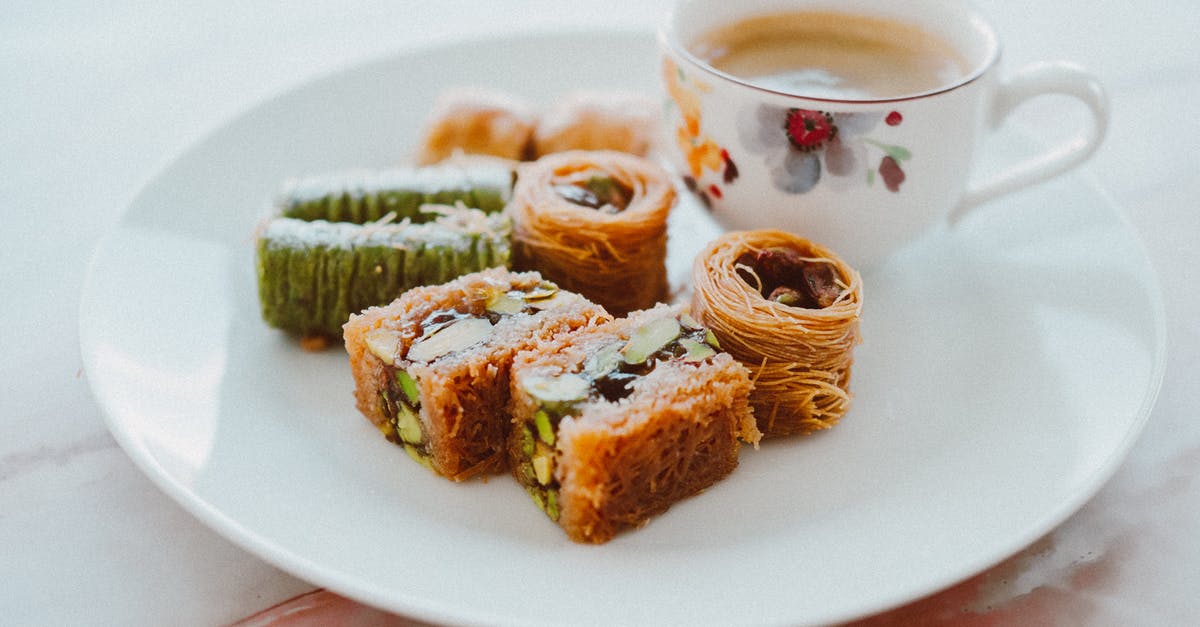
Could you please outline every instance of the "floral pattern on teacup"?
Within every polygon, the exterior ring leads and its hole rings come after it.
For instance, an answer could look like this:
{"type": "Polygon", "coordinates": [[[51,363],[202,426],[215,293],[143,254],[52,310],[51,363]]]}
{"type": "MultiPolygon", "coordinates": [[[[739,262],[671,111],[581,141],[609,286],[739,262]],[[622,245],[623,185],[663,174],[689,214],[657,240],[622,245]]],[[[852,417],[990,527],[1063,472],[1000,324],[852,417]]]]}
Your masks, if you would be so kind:
{"type": "Polygon", "coordinates": [[[847,181],[864,181],[871,187],[879,177],[890,192],[898,192],[906,177],[901,164],[913,157],[908,149],[879,141],[868,136],[882,120],[887,126],[899,126],[904,118],[897,110],[888,113],[836,112],[761,104],[743,111],[738,122],[739,139],[749,152],[762,156],[768,167],[773,184],[782,191],[794,194],[803,194],[815,188],[824,175],[835,178],[830,184],[842,186],[847,181]],[[875,168],[869,165],[877,156],[880,162],[875,168]]]}
{"type": "Polygon", "coordinates": [[[662,70],[663,78],[670,100],[678,110],[679,116],[675,129],[675,140],[687,167],[687,172],[683,178],[688,187],[698,193],[707,207],[710,197],[721,198],[723,194],[720,184],[713,182],[702,188],[699,181],[705,178],[706,171],[718,174],[721,182],[726,185],[732,184],[738,177],[737,168],[727,149],[720,145],[701,129],[701,94],[711,91],[711,86],[704,82],[690,77],[670,59],[664,59],[662,70]]]}

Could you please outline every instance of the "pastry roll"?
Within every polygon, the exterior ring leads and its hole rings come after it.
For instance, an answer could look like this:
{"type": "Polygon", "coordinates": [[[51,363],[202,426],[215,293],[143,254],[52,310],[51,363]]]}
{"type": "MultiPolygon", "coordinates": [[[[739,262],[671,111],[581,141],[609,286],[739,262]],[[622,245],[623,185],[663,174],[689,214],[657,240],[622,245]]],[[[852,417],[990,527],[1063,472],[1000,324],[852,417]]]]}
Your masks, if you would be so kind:
{"type": "Polygon", "coordinates": [[[462,88],[444,92],[435,102],[433,110],[425,122],[414,158],[418,165],[427,165],[441,161],[457,154],[489,155],[518,161],[526,159],[537,115],[529,105],[505,93],[479,89],[462,88]]]}
{"type": "Polygon", "coordinates": [[[486,215],[477,210],[446,208],[434,222],[417,224],[382,221],[363,225],[342,222],[306,221],[290,218],[275,218],[266,223],[258,232],[256,248],[256,270],[262,318],[267,324],[303,337],[341,338],[342,326],[352,314],[372,305],[386,304],[408,289],[419,286],[442,283],[460,275],[509,263],[509,220],[501,214],[486,215]]]}
{"type": "Polygon", "coordinates": [[[416,461],[451,480],[460,481],[476,475],[502,472],[507,466],[507,442],[511,426],[509,374],[514,355],[521,350],[552,339],[555,335],[612,319],[603,309],[542,279],[537,273],[512,273],[498,268],[466,275],[445,284],[412,289],[391,303],[350,317],[343,330],[354,381],[357,408],[390,440],[400,445],[416,461]]]}
{"type": "Polygon", "coordinates": [[[708,487],[729,474],[738,464],[739,439],[757,443],[759,436],[747,404],[751,385],[746,369],[718,348],[711,334],[677,307],[661,305],[617,320],[564,335],[518,354],[512,367],[512,431],[509,448],[512,472],[547,516],[558,523],[574,542],[606,543],[622,528],[640,526],[678,501],[708,487]]]}
{"type": "Polygon", "coordinates": [[[851,398],[849,391],[853,348],[860,342],[859,325],[863,298],[861,278],[857,272],[828,249],[793,234],[774,230],[727,233],[710,244],[694,261],[692,315],[714,332],[721,346],[748,368],[755,386],[750,398],[758,428],[768,437],[809,432],[832,427],[848,410],[851,398]]]}
{"type": "Polygon", "coordinates": [[[659,104],[651,98],[640,93],[621,91],[576,91],[565,95],[557,100],[541,114],[533,134],[533,151],[535,157],[570,150],[613,150],[644,156],[650,151],[657,128],[659,104]]]}
{"type": "Polygon", "coordinates": [[[614,151],[566,151],[520,165],[513,198],[507,210],[513,221],[514,268],[538,271],[551,280],[598,303],[617,316],[648,307],[666,299],[668,292],[666,267],[668,215],[677,197],[667,171],[646,159],[614,151]]]}
{"type": "Polygon", "coordinates": [[[397,168],[379,171],[343,172],[289,180],[283,186],[276,200],[277,213],[282,216],[304,220],[363,223],[378,220],[391,212],[399,220],[408,219],[414,222],[428,221],[436,216],[420,211],[423,205],[463,205],[490,213],[501,211],[511,197],[514,174],[512,165],[479,162],[468,164],[451,164],[414,168],[397,168]]]}

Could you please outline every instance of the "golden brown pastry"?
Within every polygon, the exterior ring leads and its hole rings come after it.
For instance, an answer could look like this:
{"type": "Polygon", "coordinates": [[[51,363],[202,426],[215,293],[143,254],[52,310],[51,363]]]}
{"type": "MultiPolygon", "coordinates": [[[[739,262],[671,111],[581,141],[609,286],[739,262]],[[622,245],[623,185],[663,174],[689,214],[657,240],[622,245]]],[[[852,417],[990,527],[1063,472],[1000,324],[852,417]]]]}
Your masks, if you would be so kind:
{"type": "Polygon", "coordinates": [[[537,116],[529,105],[508,94],[489,90],[461,88],[444,92],[438,99],[423,128],[414,159],[418,165],[432,164],[458,154],[472,154],[487,155],[520,161],[527,157],[537,116]]]}
{"type": "Polygon", "coordinates": [[[541,114],[533,134],[533,152],[535,157],[570,150],[613,150],[643,156],[649,154],[657,128],[659,105],[656,101],[640,93],[623,91],[576,91],[567,94],[557,100],[541,114]]]}

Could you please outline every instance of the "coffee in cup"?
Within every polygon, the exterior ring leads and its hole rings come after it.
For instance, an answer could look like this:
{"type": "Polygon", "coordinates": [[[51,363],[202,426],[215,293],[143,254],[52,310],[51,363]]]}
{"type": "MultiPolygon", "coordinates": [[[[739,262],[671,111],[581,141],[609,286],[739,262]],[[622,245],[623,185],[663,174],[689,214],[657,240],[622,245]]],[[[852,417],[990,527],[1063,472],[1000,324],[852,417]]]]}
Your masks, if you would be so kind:
{"type": "Polygon", "coordinates": [[[970,70],[968,63],[949,43],[916,26],[888,19],[823,11],[794,11],[748,17],[703,33],[687,45],[691,53],[716,69],[744,79],[750,84],[777,91],[821,98],[865,100],[903,97],[931,91],[958,81],[970,70]]]}

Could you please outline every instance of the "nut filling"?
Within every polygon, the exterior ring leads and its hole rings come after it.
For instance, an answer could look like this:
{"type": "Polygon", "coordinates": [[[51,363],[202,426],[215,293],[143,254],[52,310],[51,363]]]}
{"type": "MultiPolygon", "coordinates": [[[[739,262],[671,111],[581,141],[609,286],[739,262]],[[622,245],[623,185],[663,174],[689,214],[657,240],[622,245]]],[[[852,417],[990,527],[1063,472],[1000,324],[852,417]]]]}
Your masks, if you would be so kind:
{"type": "Polygon", "coordinates": [[[660,362],[702,362],[714,356],[720,348],[713,333],[685,313],[676,318],[670,317],[654,319],[635,330],[627,341],[614,341],[592,352],[582,364],[579,373],[566,373],[555,376],[529,377],[522,382],[523,388],[538,404],[533,416],[519,427],[521,460],[517,469],[517,475],[535,503],[554,521],[559,519],[558,496],[559,484],[554,474],[558,425],[565,416],[578,416],[580,405],[592,401],[618,402],[632,394],[634,383],[654,370],[660,362]]]}
{"type": "Polygon", "coordinates": [[[404,370],[390,366],[387,370],[391,376],[385,389],[380,392],[382,410],[388,421],[380,426],[380,430],[389,441],[401,445],[409,456],[426,467],[432,469],[430,458],[429,445],[424,429],[418,416],[421,405],[417,381],[404,370]]]}
{"type": "Polygon", "coordinates": [[[569,202],[584,207],[594,209],[602,213],[616,214],[626,209],[629,205],[633,197],[633,190],[614,178],[606,176],[592,176],[581,182],[554,185],[554,190],[558,195],[569,202]]]}
{"type": "Polygon", "coordinates": [[[736,267],[739,275],[747,284],[758,289],[764,298],[788,306],[811,309],[821,309],[834,304],[844,288],[839,282],[833,265],[827,261],[807,258],[794,249],[783,247],[773,247],[754,252],[748,252],[738,258],[736,267]]]}
{"type": "MultiPolygon", "coordinates": [[[[543,281],[524,290],[495,291],[488,296],[484,312],[478,315],[450,309],[432,313],[420,325],[421,334],[408,349],[407,358],[410,362],[429,362],[468,348],[487,339],[495,325],[505,318],[520,314],[534,314],[541,310],[552,308],[564,302],[563,295],[554,283],[543,281]]],[[[383,361],[388,380],[380,395],[380,404],[387,421],[378,428],[388,440],[402,446],[410,457],[428,468],[433,469],[428,436],[420,418],[421,402],[420,387],[415,377],[395,363],[392,351],[399,337],[387,329],[377,329],[368,340],[368,349],[383,361]]]]}

